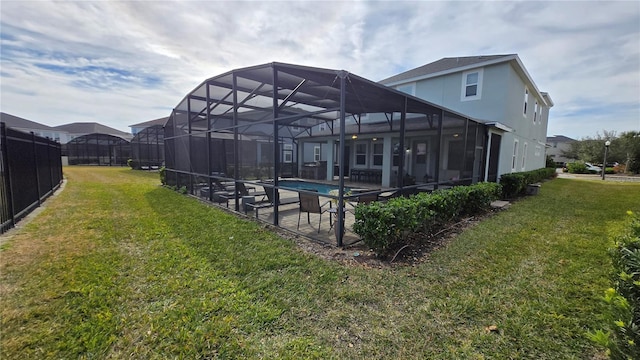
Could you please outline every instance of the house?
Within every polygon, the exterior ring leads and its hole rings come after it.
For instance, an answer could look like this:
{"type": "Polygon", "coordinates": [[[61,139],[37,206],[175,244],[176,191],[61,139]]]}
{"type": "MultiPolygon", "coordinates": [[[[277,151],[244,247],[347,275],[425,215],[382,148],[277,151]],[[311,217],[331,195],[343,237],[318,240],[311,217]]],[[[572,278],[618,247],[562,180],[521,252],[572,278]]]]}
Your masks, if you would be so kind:
{"type": "Polygon", "coordinates": [[[565,156],[564,154],[570,150],[571,150],[571,144],[577,140],[564,136],[560,135],[556,135],[545,138],[548,145],[547,151],[547,155],[551,156],[553,160],[557,166],[564,166],[568,162],[576,160],[565,156]]]}
{"type": "MultiPolygon", "coordinates": [[[[548,94],[539,91],[515,54],[492,57],[446,59],[390,78],[378,83],[345,71],[278,63],[271,63],[233,70],[207,79],[192,90],[175,106],[164,128],[166,183],[212,199],[212,192],[198,191],[219,182],[239,184],[267,178],[267,187],[291,191],[279,185],[282,177],[298,177],[317,180],[335,186],[334,194],[325,195],[340,203],[346,198],[346,180],[353,186],[401,195],[482,181],[497,181],[500,174],[543,167],[548,111],[553,104],[548,94]]],[[[344,208],[337,206],[337,229],[343,229],[344,208]]],[[[279,225],[279,211],[277,205],[269,221],[279,225]]],[[[240,194],[236,194],[235,209],[240,210],[240,194]]],[[[304,183],[296,192],[307,192],[304,183]]]]}
{"type": "Polygon", "coordinates": [[[60,129],[42,124],[16,116],[2,112],[0,112],[0,121],[5,123],[7,127],[10,127],[23,132],[29,133],[33,132],[35,135],[51,139],[63,144],[70,140],[70,136],[68,132],[60,129]]]}
{"type": "Polygon", "coordinates": [[[444,58],[384,79],[380,83],[475,119],[488,126],[487,160],[484,177],[487,181],[495,181],[500,174],[532,170],[545,167],[545,149],[549,110],[554,104],[548,93],[540,91],[517,54],[444,58]]]}

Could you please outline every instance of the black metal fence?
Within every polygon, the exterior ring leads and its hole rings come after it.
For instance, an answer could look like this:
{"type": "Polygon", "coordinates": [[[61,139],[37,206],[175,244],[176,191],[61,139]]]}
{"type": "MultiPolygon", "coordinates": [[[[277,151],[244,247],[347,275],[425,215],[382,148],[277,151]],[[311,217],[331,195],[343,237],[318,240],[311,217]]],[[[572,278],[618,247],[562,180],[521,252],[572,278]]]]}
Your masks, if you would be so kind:
{"type": "Polygon", "coordinates": [[[6,127],[4,123],[0,123],[0,233],[4,232],[13,226],[18,221],[38,206],[59,187],[62,181],[61,145],[53,140],[36,136],[32,133],[28,134],[6,127]]]}

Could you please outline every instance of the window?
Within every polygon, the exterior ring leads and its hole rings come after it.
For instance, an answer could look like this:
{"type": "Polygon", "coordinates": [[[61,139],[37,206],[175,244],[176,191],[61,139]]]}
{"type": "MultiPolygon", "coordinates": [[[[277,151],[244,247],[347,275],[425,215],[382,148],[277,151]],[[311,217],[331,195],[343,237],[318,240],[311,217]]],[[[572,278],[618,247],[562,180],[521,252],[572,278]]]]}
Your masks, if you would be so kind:
{"type": "Polygon", "coordinates": [[[321,146],[314,146],[314,160],[315,162],[319,162],[321,158],[320,147],[321,146]]]}
{"type": "Polygon", "coordinates": [[[528,89],[526,86],[525,88],[524,101],[523,114],[525,117],[527,112],[528,96],[529,94],[528,89]]]}
{"type": "Polygon", "coordinates": [[[538,157],[541,155],[541,146],[537,145],[536,144],[535,151],[535,156],[538,157]]]}
{"type": "Polygon", "coordinates": [[[514,145],[512,159],[512,171],[513,173],[516,169],[517,160],[518,148],[518,140],[514,140],[514,145]]]}
{"type": "Polygon", "coordinates": [[[538,104],[537,99],[534,104],[534,110],[533,119],[533,123],[535,124],[537,120],[538,108],[538,104]]]}
{"type": "Polygon", "coordinates": [[[483,71],[481,68],[480,70],[474,70],[465,72],[462,74],[461,101],[476,100],[481,98],[483,71]]]}
{"type": "Polygon", "coordinates": [[[528,145],[525,141],[523,148],[522,159],[521,166],[523,171],[524,171],[526,166],[526,162],[527,150],[528,145]]]}
{"type": "Polygon", "coordinates": [[[356,144],[356,165],[366,165],[367,149],[367,145],[364,143],[358,143],[360,144],[356,144]]]}
{"type": "Polygon", "coordinates": [[[300,130],[298,126],[291,126],[291,131],[298,131],[300,130]]]}
{"type": "Polygon", "coordinates": [[[397,90],[411,95],[415,95],[415,82],[413,83],[405,84],[397,86],[396,89],[397,90]]]}
{"type": "Polygon", "coordinates": [[[382,143],[374,143],[373,146],[373,165],[376,166],[382,166],[383,162],[383,149],[384,147],[382,143]]]}
{"type": "Polygon", "coordinates": [[[291,163],[292,161],[292,153],[293,155],[292,147],[293,149],[292,144],[284,144],[283,148],[284,148],[283,154],[284,162],[287,163],[291,163]]]}
{"type": "Polygon", "coordinates": [[[327,124],[324,122],[323,122],[319,124],[319,130],[321,131],[325,131],[327,128],[327,124]]]}

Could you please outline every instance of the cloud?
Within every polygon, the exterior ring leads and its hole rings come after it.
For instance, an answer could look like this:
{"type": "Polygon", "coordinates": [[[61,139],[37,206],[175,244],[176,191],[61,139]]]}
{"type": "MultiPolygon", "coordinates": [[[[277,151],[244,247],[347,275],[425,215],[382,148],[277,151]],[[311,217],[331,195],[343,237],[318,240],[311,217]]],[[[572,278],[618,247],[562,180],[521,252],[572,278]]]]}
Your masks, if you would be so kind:
{"type": "Polygon", "coordinates": [[[8,0],[0,9],[1,110],[50,125],[74,121],[97,121],[124,131],[131,124],[165,116],[191,90],[205,79],[237,68],[275,61],[346,70],[375,81],[444,57],[518,53],[540,90],[549,92],[556,105],[551,111],[549,133],[578,137],[591,135],[603,129],[621,131],[640,128],[640,3],[628,1],[485,2],[448,1],[398,2],[226,1],[21,2],[8,0]]]}

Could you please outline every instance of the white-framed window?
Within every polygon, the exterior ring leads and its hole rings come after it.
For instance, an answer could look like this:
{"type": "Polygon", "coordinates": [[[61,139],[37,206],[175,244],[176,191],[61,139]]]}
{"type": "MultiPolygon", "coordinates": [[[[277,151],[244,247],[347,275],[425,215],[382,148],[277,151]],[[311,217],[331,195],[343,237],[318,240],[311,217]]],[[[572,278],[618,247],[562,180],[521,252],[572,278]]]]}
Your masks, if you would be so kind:
{"type": "Polygon", "coordinates": [[[541,146],[537,145],[536,144],[535,151],[535,156],[538,157],[541,155],[541,146]]]}
{"type": "Polygon", "coordinates": [[[285,163],[291,163],[293,159],[293,150],[292,152],[293,147],[292,144],[284,144],[283,147],[283,159],[285,163]]]}
{"type": "Polygon", "coordinates": [[[516,138],[514,141],[512,160],[512,172],[515,172],[516,170],[517,160],[518,150],[518,146],[519,142],[516,138]]]}
{"type": "Polygon", "coordinates": [[[483,73],[483,69],[474,69],[476,70],[467,71],[462,74],[461,99],[461,101],[478,100],[481,98],[482,86],[483,73]]]}
{"type": "Polygon", "coordinates": [[[416,84],[415,82],[412,83],[404,84],[396,86],[396,90],[415,96],[415,92],[416,84]]]}
{"type": "Polygon", "coordinates": [[[367,144],[365,143],[357,143],[356,146],[356,165],[366,165],[367,163],[367,144]]]}
{"type": "Polygon", "coordinates": [[[521,167],[522,171],[524,171],[526,167],[526,160],[528,143],[526,141],[523,146],[522,159],[521,163],[521,167]]]}
{"type": "Polygon", "coordinates": [[[314,160],[315,162],[319,162],[321,159],[321,157],[320,146],[314,146],[314,160]]]}
{"type": "Polygon", "coordinates": [[[538,101],[536,100],[534,104],[534,110],[533,119],[533,123],[536,124],[537,120],[538,113],[539,109],[538,105],[538,101]]]}
{"type": "Polygon", "coordinates": [[[373,160],[373,165],[376,166],[382,166],[383,162],[383,157],[384,147],[383,143],[378,142],[374,142],[373,145],[373,156],[372,154],[373,160]]]}
{"type": "Polygon", "coordinates": [[[324,122],[323,122],[319,124],[319,130],[321,131],[325,131],[327,128],[327,124],[324,122]]]}
{"type": "Polygon", "coordinates": [[[528,102],[529,92],[527,87],[525,87],[524,98],[523,115],[524,116],[526,117],[527,111],[528,102]]]}

